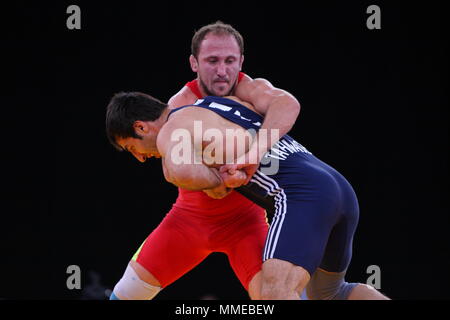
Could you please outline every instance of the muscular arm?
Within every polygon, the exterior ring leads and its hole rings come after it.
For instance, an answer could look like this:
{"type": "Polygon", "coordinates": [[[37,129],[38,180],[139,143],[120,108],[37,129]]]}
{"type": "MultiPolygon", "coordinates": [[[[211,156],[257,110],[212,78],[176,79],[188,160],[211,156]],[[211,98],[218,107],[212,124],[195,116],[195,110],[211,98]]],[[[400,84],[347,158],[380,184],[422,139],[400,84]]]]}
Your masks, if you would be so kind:
{"type": "Polygon", "coordinates": [[[165,176],[167,181],[181,188],[188,190],[198,190],[213,189],[222,184],[222,181],[218,173],[218,170],[214,168],[209,168],[201,164],[178,164],[174,165],[170,160],[170,157],[163,157],[163,166],[165,166],[165,176]]]}
{"type": "MultiPolygon", "coordinates": [[[[270,129],[279,129],[279,139],[291,130],[300,112],[300,104],[296,98],[285,90],[276,88],[268,81],[264,79],[252,79],[247,76],[238,85],[235,93],[239,98],[252,104],[258,112],[264,116],[264,121],[260,129],[268,129],[269,134],[268,136],[270,139],[270,129]]],[[[268,140],[267,148],[258,151],[260,158],[278,141],[275,139],[268,140]]]]}
{"type": "Polygon", "coordinates": [[[222,184],[222,180],[217,169],[207,167],[202,163],[194,163],[195,152],[199,152],[195,148],[189,130],[181,128],[176,124],[180,121],[170,121],[161,129],[157,139],[157,145],[162,157],[164,175],[167,181],[181,188],[189,190],[201,190],[214,188],[222,184]],[[178,140],[172,139],[173,130],[182,130],[187,134],[178,140]],[[183,162],[180,155],[180,146],[183,146],[183,152],[187,152],[191,156],[182,159],[187,161],[183,162]]]}

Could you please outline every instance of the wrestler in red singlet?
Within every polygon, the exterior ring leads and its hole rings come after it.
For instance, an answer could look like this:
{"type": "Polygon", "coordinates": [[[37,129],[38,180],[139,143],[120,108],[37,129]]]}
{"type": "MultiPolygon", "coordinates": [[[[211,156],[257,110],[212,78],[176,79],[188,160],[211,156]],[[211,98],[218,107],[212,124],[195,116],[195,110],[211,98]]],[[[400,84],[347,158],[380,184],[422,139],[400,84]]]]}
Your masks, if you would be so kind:
{"type": "MultiPolygon", "coordinates": [[[[172,208],[160,224],[149,236],[133,257],[133,259],[143,266],[165,287],[179,278],[201,262],[212,252],[222,252],[227,254],[232,267],[243,286],[247,289],[250,281],[257,272],[261,270],[264,244],[268,230],[268,226],[265,211],[261,208],[234,190],[223,199],[212,199],[202,191],[192,191],[179,188],[179,195],[172,208]]],[[[196,79],[185,84],[198,98],[202,98],[196,79]]],[[[239,73],[238,82],[244,77],[244,73],[239,73]]]]}

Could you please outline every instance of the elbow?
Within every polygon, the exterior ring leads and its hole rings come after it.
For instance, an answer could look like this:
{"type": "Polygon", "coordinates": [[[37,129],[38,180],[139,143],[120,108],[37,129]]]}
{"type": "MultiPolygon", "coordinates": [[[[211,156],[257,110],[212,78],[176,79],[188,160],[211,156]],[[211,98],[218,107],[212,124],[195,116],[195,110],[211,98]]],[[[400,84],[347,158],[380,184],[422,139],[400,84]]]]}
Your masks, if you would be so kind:
{"type": "Polygon", "coordinates": [[[178,187],[184,188],[185,189],[189,189],[185,186],[189,186],[192,179],[191,174],[190,176],[189,171],[185,170],[182,169],[184,168],[179,168],[179,166],[175,166],[175,167],[168,169],[166,174],[165,175],[166,180],[171,183],[178,187]]]}
{"type": "Polygon", "coordinates": [[[282,111],[289,115],[289,118],[294,119],[296,119],[300,113],[301,107],[300,103],[292,94],[283,91],[282,93],[278,95],[279,96],[275,98],[271,104],[281,106],[285,109],[282,111]]]}
{"type": "Polygon", "coordinates": [[[286,108],[286,114],[289,115],[289,120],[286,124],[286,128],[287,132],[286,133],[292,129],[296,122],[300,114],[301,106],[298,100],[291,96],[288,102],[287,100],[285,104],[286,108]]]}
{"type": "Polygon", "coordinates": [[[283,109],[283,113],[287,115],[289,117],[285,119],[289,121],[290,126],[294,125],[300,113],[301,107],[301,106],[298,100],[293,96],[289,94],[286,94],[284,100],[280,101],[280,105],[282,105],[284,110],[283,109]]]}
{"type": "Polygon", "coordinates": [[[182,173],[172,177],[172,183],[177,186],[184,189],[191,190],[197,190],[192,182],[193,181],[193,177],[190,174],[182,173]]]}
{"type": "Polygon", "coordinates": [[[292,115],[295,116],[296,119],[300,113],[301,107],[300,103],[299,102],[296,98],[292,97],[291,109],[292,115]]]}

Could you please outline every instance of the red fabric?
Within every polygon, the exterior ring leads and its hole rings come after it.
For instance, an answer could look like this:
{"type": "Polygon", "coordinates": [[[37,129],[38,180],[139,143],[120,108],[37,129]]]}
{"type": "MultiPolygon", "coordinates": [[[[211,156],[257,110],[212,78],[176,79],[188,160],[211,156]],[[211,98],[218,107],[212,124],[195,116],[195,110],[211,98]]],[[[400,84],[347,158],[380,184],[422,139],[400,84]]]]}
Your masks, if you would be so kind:
{"type": "Polygon", "coordinates": [[[202,97],[202,95],[199,89],[198,83],[197,79],[195,79],[191,81],[187,83],[186,83],[185,87],[186,85],[197,97],[197,98],[201,99],[202,97]]]}
{"type": "MultiPolygon", "coordinates": [[[[195,191],[179,188],[179,192],[178,197],[173,207],[183,210],[187,210],[200,216],[218,216],[226,214],[231,211],[238,211],[243,208],[253,206],[253,202],[249,200],[236,191],[232,191],[228,196],[222,199],[214,199],[208,196],[202,191],[195,191]]],[[[261,214],[264,214],[264,210],[261,208],[261,214]]]]}
{"type": "MultiPolygon", "coordinates": [[[[243,207],[235,206],[231,208],[218,210],[219,204],[214,210],[214,214],[202,214],[207,210],[203,207],[194,207],[190,210],[173,207],[160,224],[148,237],[144,243],[137,257],[136,261],[149,271],[160,283],[162,287],[166,287],[188,272],[202,261],[212,252],[222,252],[226,254],[234,271],[244,288],[248,290],[249,283],[256,273],[261,270],[263,249],[268,230],[267,220],[263,210],[252,202],[243,207]]],[[[222,203],[232,203],[234,198],[223,200],[213,200],[222,203]]]]}

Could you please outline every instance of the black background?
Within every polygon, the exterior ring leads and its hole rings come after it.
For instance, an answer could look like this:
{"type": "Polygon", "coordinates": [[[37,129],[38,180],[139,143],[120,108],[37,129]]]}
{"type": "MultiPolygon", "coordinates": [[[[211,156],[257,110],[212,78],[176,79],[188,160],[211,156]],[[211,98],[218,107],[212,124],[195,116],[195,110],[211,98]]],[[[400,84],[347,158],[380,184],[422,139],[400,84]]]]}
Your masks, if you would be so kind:
{"type": "MultiPolygon", "coordinates": [[[[21,2],[13,6],[3,6],[1,36],[3,88],[1,108],[2,148],[2,197],[0,231],[0,299],[105,299],[104,291],[112,288],[121,276],[129,260],[144,239],[158,224],[176,199],[177,189],[164,181],[158,159],[141,165],[128,154],[116,152],[104,135],[104,114],[106,105],[114,92],[132,90],[144,91],[166,101],[196,75],[189,68],[190,41],[195,30],[219,19],[236,27],[245,38],[245,59],[243,71],[255,78],[262,77],[295,95],[302,104],[301,114],[291,134],[316,155],[343,173],[353,185],[360,201],[361,217],[355,238],[353,259],[347,277],[348,281],[365,282],[369,275],[365,272],[369,265],[381,267],[381,290],[393,299],[448,299],[450,256],[447,235],[449,225],[448,142],[448,37],[443,33],[445,12],[439,2],[425,3],[366,1],[281,3],[191,2],[159,4],[149,1],[123,1],[115,3],[54,1],[50,2],[21,2]],[[366,28],[367,7],[375,3],[381,7],[381,31],[366,28]],[[82,290],[67,290],[68,265],[79,265],[82,271],[82,290]],[[68,30],[66,9],[72,3],[81,7],[81,30],[68,30]]],[[[156,299],[200,299],[210,296],[220,299],[248,299],[223,254],[213,254],[195,269],[161,292],[156,299]]]]}

